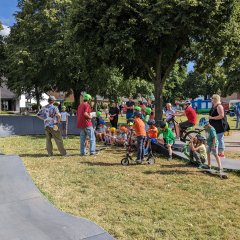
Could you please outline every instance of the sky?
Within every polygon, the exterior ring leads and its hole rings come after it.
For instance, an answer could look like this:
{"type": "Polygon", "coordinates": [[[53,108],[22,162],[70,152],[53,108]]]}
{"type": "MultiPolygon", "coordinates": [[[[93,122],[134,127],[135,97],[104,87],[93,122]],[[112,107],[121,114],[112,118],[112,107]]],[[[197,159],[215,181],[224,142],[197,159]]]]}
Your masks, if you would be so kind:
{"type": "Polygon", "coordinates": [[[0,20],[3,25],[4,29],[5,30],[0,31],[0,34],[5,36],[9,34],[10,31],[8,27],[13,25],[15,20],[13,15],[17,9],[17,0],[0,0],[0,20]]]}

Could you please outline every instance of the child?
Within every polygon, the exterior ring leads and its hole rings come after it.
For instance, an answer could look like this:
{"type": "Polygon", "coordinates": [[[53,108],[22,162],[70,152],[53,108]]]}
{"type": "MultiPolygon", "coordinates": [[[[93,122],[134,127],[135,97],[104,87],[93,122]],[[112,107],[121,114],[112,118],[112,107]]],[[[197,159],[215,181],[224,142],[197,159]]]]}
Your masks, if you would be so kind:
{"type": "Polygon", "coordinates": [[[141,164],[143,162],[144,158],[144,143],[146,136],[145,125],[141,117],[142,114],[138,112],[134,112],[134,126],[135,134],[137,138],[137,156],[136,163],[141,164]]]}
{"type": "Polygon", "coordinates": [[[147,125],[149,124],[147,124],[150,118],[150,115],[152,111],[151,108],[147,107],[144,109],[145,115],[144,119],[145,125],[145,130],[148,131],[149,126],[147,125]]]}
{"type": "Polygon", "coordinates": [[[169,155],[168,160],[172,160],[172,146],[174,143],[174,135],[171,129],[169,128],[167,123],[163,121],[160,121],[159,124],[160,130],[158,134],[158,138],[162,132],[163,136],[163,141],[162,139],[158,139],[158,142],[165,145],[167,147],[169,155]]]}
{"type": "Polygon", "coordinates": [[[68,120],[68,118],[69,114],[66,111],[66,107],[64,106],[62,107],[61,116],[61,121],[60,128],[61,134],[63,139],[66,139],[67,137],[68,120]]]}
{"type": "Polygon", "coordinates": [[[122,146],[126,144],[127,138],[127,133],[128,131],[126,127],[125,126],[121,126],[119,132],[116,137],[115,142],[115,144],[119,145],[123,145],[122,146]]]}
{"type": "Polygon", "coordinates": [[[203,165],[207,160],[207,152],[205,144],[206,138],[200,135],[197,135],[195,138],[191,139],[190,144],[190,156],[192,156],[192,158],[195,158],[197,163],[198,163],[200,169],[203,165]]]}
{"type": "Polygon", "coordinates": [[[116,135],[116,128],[115,127],[111,127],[107,130],[109,130],[107,136],[106,134],[108,141],[108,143],[112,145],[115,143],[116,135]]]}
{"type": "Polygon", "coordinates": [[[149,151],[150,144],[152,143],[156,143],[157,141],[158,130],[155,125],[155,120],[149,120],[148,123],[149,127],[148,132],[148,137],[147,144],[145,150],[145,155],[147,155],[149,151]]]}
{"type": "Polygon", "coordinates": [[[96,131],[96,135],[97,139],[98,139],[102,142],[106,141],[105,140],[106,133],[107,127],[105,126],[105,122],[104,120],[100,120],[99,122],[99,126],[97,130],[96,131]]]}
{"type": "Polygon", "coordinates": [[[96,113],[96,125],[95,130],[98,130],[100,123],[99,124],[100,120],[102,120],[101,116],[102,112],[98,111],[96,113]]]}
{"type": "Polygon", "coordinates": [[[207,143],[208,147],[207,154],[208,162],[208,166],[206,166],[203,168],[211,169],[211,158],[210,154],[211,152],[214,156],[217,162],[220,173],[222,170],[222,166],[221,161],[218,155],[218,143],[216,131],[210,124],[208,119],[206,118],[201,118],[199,122],[199,126],[202,127],[204,127],[206,134],[207,143]]]}

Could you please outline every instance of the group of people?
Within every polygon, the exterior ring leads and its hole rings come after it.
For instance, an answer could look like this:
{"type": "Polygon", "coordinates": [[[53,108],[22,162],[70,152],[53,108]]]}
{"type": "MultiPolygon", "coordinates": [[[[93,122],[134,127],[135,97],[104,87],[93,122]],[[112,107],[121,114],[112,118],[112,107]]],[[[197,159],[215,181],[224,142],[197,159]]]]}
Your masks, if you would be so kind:
{"type": "MultiPolygon", "coordinates": [[[[197,117],[196,112],[191,106],[191,101],[184,101],[184,112],[178,112],[174,111],[170,103],[167,103],[165,113],[166,117],[166,121],[157,121],[157,125],[154,119],[154,107],[150,102],[149,105],[140,103],[136,105],[130,96],[125,106],[126,112],[126,119],[128,124],[122,125],[118,128],[118,120],[119,110],[114,102],[109,112],[109,118],[111,126],[107,127],[105,122],[102,118],[102,113],[97,111],[96,116],[92,116],[91,102],[92,98],[89,94],[85,94],[83,98],[83,103],[80,104],[77,110],[77,127],[80,131],[80,154],[83,156],[87,154],[86,147],[87,138],[90,144],[90,155],[96,155],[96,138],[106,144],[111,144],[124,145],[128,138],[129,130],[133,129],[136,140],[138,152],[136,161],[141,164],[149,146],[149,144],[158,142],[164,144],[168,150],[169,154],[168,159],[172,159],[172,147],[176,138],[180,138],[184,129],[197,125],[197,117]],[[174,117],[183,115],[187,116],[187,120],[176,125],[176,133],[174,134],[170,119],[174,117]],[[94,117],[97,124],[93,124],[94,117]],[[162,133],[164,138],[159,138],[162,133]]],[[[208,161],[208,167],[211,167],[210,152],[215,156],[221,170],[221,164],[220,157],[224,157],[224,133],[227,129],[226,115],[220,101],[220,96],[215,93],[212,97],[212,109],[210,110],[208,118],[200,121],[200,125],[206,129],[206,138],[208,149],[205,153],[200,143],[204,142],[200,136],[196,139],[192,139],[190,146],[190,151],[195,155],[199,155],[200,160],[207,157],[208,161]]],[[[66,138],[66,132],[62,131],[67,129],[68,115],[63,107],[61,113],[54,105],[56,100],[54,96],[49,96],[49,104],[40,110],[37,116],[44,120],[47,152],[50,157],[53,153],[51,138],[55,139],[59,151],[63,156],[67,154],[63,144],[62,136],[66,138]]]]}

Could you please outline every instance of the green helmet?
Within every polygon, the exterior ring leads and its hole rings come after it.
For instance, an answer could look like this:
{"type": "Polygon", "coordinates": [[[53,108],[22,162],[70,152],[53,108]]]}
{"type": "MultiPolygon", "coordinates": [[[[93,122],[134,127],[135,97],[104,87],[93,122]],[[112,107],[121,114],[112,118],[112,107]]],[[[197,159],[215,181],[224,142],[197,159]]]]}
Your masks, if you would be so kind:
{"type": "Polygon", "coordinates": [[[151,114],[152,110],[150,109],[152,108],[146,107],[144,110],[145,113],[150,114],[151,114]]]}
{"type": "Polygon", "coordinates": [[[85,94],[83,97],[84,102],[85,101],[88,101],[92,99],[91,95],[89,94],[85,94]]]}
{"type": "Polygon", "coordinates": [[[96,117],[100,117],[102,113],[103,112],[97,111],[96,115],[98,116],[96,117]]]}
{"type": "Polygon", "coordinates": [[[139,111],[141,111],[141,107],[140,106],[136,106],[135,105],[134,110],[139,111]]]}

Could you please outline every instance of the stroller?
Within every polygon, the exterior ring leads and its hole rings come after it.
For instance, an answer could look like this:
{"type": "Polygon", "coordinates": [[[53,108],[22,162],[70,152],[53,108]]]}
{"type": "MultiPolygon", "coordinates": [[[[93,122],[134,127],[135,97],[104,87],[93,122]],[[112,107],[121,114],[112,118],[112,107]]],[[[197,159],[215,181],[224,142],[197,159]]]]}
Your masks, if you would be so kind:
{"type": "MultiPolygon", "coordinates": [[[[134,142],[133,141],[133,131],[131,128],[130,131],[126,144],[125,143],[126,149],[126,156],[121,160],[121,164],[124,166],[128,166],[130,162],[137,164],[137,163],[133,158],[132,153],[136,151],[136,146],[134,142]]],[[[150,145],[148,149],[148,153],[145,156],[147,164],[154,164],[155,162],[155,157],[153,156],[151,144],[150,145]]]]}

